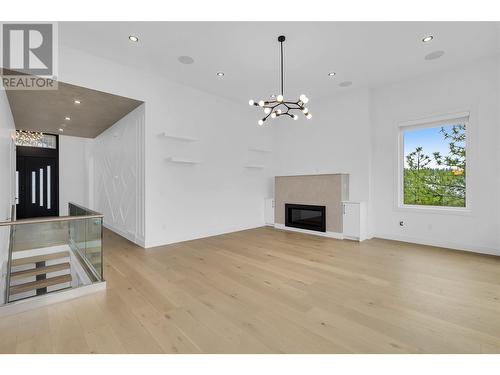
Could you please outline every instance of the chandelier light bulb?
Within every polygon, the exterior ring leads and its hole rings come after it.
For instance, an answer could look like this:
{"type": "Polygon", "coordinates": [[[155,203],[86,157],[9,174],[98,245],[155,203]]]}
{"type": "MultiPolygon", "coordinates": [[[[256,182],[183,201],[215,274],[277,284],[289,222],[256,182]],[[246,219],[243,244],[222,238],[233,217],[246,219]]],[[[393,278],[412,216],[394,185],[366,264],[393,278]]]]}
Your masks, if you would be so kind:
{"type": "Polygon", "coordinates": [[[254,100],[249,100],[249,105],[252,106],[255,104],[254,100]]]}
{"type": "Polygon", "coordinates": [[[276,111],[278,115],[281,115],[282,113],[281,109],[277,109],[277,111],[276,111]]]}
{"type": "Polygon", "coordinates": [[[272,118],[276,118],[277,115],[276,112],[273,112],[271,115],[272,118]]]}
{"type": "Polygon", "coordinates": [[[262,119],[258,121],[258,125],[262,126],[264,122],[262,119]]]}
{"type": "Polygon", "coordinates": [[[309,100],[305,94],[303,94],[299,96],[300,102],[301,100],[304,104],[308,103],[309,100]]]}
{"type": "Polygon", "coordinates": [[[265,103],[262,99],[261,101],[259,101],[258,105],[262,107],[266,104],[265,103]]]}
{"type": "Polygon", "coordinates": [[[298,120],[299,117],[295,114],[293,116],[293,120],[298,120]]]}
{"type": "Polygon", "coordinates": [[[311,119],[312,117],[312,116],[309,112],[306,116],[307,119],[311,119]]]}
{"type": "Polygon", "coordinates": [[[306,114],[308,113],[308,108],[306,107],[302,109],[302,111],[305,115],[306,114]]]}
{"type": "Polygon", "coordinates": [[[267,114],[269,114],[271,112],[271,108],[267,107],[264,109],[264,113],[267,114]]]}
{"type": "Polygon", "coordinates": [[[283,94],[282,96],[281,94],[276,97],[276,98],[278,102],[282,102],[284,99],[283,94]]]}

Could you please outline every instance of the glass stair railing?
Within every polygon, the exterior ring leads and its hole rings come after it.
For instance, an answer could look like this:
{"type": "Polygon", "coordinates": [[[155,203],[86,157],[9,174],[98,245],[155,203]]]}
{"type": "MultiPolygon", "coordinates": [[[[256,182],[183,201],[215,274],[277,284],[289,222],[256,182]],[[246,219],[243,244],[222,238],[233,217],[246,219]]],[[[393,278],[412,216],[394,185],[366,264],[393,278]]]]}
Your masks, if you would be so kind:
{"type": "MultiPolygon", "coordinates": [[[[102,225],[103,215],[73,203],[69,203],[69,216],[26,219],[0,222],[0,230],[10,229],[8,256],[4,258],[5,265],[1,265],[3,270],[0,283],[4,298],[0,297],[0,304],[7,304],[20,300],[88,285],[104,281],[103,276],[102,225]]],[[[5,251],[2,247],[6,244],[0,244],[1,252],[5,251]]]]}

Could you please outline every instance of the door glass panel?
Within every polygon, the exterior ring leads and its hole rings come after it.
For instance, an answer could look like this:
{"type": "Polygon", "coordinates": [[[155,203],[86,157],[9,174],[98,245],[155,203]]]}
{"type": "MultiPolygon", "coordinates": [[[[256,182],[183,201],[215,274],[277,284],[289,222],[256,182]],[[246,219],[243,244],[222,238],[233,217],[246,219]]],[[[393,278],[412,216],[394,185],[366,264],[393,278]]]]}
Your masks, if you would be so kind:
{"type": "Polygon", "coordinates": [[[31,185],[32,199],[32,204],[35,204],[36,202],[36,172],[34,171],[32,171],[31,185]]]}
{"type": "Polygon", "coordinates": [[[15,203],[18,204],[19,204],[19,171],[16,171],[16,178],[15,195],[15,203]]]}
{"type": "Polygon", "coordinates": [[[51,167],[49,166],[47,166],[47,209],[51,209],[51,167]]]}
{"type": "Polygon", "coordinates": [[[41,167],[39,170],[40,178],[39,185],[40,197],[39,204],[42,208],[44,203],[43,200],[43,185],[44,187],[43,180],[43,170],[41,167]]]}

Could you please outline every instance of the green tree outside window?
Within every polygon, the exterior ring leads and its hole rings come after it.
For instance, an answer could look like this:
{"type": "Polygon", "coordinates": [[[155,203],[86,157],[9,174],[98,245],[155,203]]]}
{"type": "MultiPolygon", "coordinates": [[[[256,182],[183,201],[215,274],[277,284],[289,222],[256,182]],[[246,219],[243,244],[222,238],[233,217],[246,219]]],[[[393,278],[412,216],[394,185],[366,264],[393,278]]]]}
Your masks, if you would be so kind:
{"type": "MultiPolygon", "coordinates": [[[[413,149],[407,152],[406,132],[405,136],[404,192],[404,204],[409,205],[439,206],[450,207],[466,207],[466,127],[463,123],[440,127],[439,133],[442,146],[430,141],[426,141],[425,135],[421,135],[421,141],[424,145],[415,146],[415,142],[419,142],[418,135],[413,138],[413,149]],[[425,149],[425,143],[428,143],[428,150],[425,149]],[[434,147],[440,150],[432,149],[434,147]]],[[[433,130],[426,129],[427,134],[433,130]]]]}

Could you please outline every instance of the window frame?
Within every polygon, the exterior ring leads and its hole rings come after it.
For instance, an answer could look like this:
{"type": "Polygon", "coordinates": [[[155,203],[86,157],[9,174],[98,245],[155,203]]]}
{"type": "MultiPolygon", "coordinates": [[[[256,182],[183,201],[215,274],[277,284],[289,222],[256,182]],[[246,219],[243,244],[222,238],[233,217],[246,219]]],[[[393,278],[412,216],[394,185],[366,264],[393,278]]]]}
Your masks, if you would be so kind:
{"type": "Polygon", "coordinates": [[[471,213],[471,188],[470,183],[471,177],[471,155],[472,143],[471,139],[473,118],[472,117],[471,111],[462,111],[453,113],[429,117],[420,119],[401,122],[397,124],[398,144],[396,171],[397,180],[396,203],[396,208],[400,210],[406,211],[428,213],[435,213],[467,215],[471,213]],[[410,205],[404,203],[404,135],[405,131],[416,129],[436,128],[446,124],[449,125],[451,120],[467,118],[465,122],[466,128],[466,137],[465,141],[466,147],[466,190],[465,207],[434,206],[428,205],[410,205]]]}

